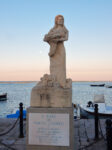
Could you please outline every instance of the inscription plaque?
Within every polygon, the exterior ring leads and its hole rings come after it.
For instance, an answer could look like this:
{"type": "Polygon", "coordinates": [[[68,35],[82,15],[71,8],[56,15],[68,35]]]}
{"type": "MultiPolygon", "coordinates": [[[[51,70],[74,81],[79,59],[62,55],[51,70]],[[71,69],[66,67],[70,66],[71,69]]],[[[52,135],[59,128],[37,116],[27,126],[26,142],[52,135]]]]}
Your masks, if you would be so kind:
{"type": "Polygon", "coordinates": [[[48,113],[29,113],[29,126],[28,143],[31,145],[43,145],[60,146],[68,146],[70,145],[69,136],[69,114],[65,114],[48,113]]]}

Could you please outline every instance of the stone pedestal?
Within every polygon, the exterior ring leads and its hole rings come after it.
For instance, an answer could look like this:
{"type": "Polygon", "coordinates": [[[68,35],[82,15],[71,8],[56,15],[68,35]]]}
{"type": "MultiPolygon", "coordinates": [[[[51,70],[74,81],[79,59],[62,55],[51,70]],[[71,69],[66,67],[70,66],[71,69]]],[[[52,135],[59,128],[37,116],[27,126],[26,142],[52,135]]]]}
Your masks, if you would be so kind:
{"type": "Polygon", "coordinates": [[[32,90],[31,97],[30,106],[33,107],[72,107],[72,88],[68,88],[64,89],[60,87],[55,87],[43,86],[43,87],[36,85],[38,86],[35,86],[32,90]]]}
{"type": "Polygon", "coordinates": [[[73,114],[73,109],[72,107],[58,108],[47,108],[49,107],[43,108],[39,108],[29,107],[27,110],[27,147],[26,145],[27,150],[73,150],[74,146],[74,139],[73,114]]]}

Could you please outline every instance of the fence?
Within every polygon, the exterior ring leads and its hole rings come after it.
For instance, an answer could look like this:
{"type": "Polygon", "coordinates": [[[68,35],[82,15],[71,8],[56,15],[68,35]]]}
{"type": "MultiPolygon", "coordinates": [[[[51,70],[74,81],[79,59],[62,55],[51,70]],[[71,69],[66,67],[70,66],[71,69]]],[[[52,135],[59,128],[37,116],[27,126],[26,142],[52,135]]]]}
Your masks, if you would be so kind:
{"type": "MultiPolygon", "coordinates": [[[[19,106],[19,116],[14,123],[9,129],[4,132],[0,133],[0,136],[4,136],[11,132],[16,126],[19,121],[19,138],[23,138],[24,137],[23,130],[23,103],[20,103],[19,106]]],[[[4,146],[9,149],[14,150],[15,150],[15,149],[6,144],[5,144],[1,141],[0,140],[0,144],[4,146]]]]}
{"type": "MultiPolygon", "coordinates": [[[[85,120],[84,123],[84,128],[86,137],[88,144],[84,146],[82,145],[81,144],[81,139],[79,131],[79,126],[78,129],[79,143],[79,147],[81,147],[77,150],[85,150],[89,148],[89,147],[93,147],[91,146],[98,143],[96,142],[102,141],[106,144],[107,148],[107,150],[112,150],[112,121],[110,119],[106,119],[105,117],[106,123],[106,129],[104,125],[105,125],[105,121],[104,124],[102,124],[104,128],[103,129],[102,131],[101,120],[99,116],[98,108],[98,104],[95,104],[94,107],[94,136],[95,134],[94,139],[93,143],[92,140],[89,139],[89,136],[87,132],[88,130],[85,125],[85,120]],[[105,128],[105,132],[104,130],[105,128]]],[[[76,120],[74,121],[79,121],[80,123],[80,120],[76,120]]]]}

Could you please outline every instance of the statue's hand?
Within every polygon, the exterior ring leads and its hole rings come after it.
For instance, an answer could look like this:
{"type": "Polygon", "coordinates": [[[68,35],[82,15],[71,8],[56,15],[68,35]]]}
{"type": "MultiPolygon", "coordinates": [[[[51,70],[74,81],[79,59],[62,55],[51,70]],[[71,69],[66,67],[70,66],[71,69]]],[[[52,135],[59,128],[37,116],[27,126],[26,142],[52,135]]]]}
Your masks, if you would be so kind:
{"type": "Polygon", "coordinates": [[[51,57],[54,56],[55,53],[51,51],[52,52],[50,52],[47,54],[51,57]]]}
{"type": "Polygon", "coordinates": [[[55,41],[55,39],[58,39],[62,37],[63,36],[58,33],[54,34],[53,33],[51,34],[46,34],[44,37],[44,41],[48,42],[51,41],[55,41]]]}
{"type": "Polygon", "coordinates": [[[49,40],[49,38],[47,34],[44,36],[44,41],[48,42],[49,40]]]}

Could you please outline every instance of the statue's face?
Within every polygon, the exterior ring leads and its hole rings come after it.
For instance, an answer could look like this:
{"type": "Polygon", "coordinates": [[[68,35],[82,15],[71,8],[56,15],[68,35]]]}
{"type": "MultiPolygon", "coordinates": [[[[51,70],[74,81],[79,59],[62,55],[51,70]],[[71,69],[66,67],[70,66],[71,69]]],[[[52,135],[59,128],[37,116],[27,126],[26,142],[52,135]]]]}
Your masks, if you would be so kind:
{"type": "Polygon", "coordinates": [[[58,17],[57,20],[57,25],[63,25],[64,24],[64,20],[63,17],[58,17]]]}

